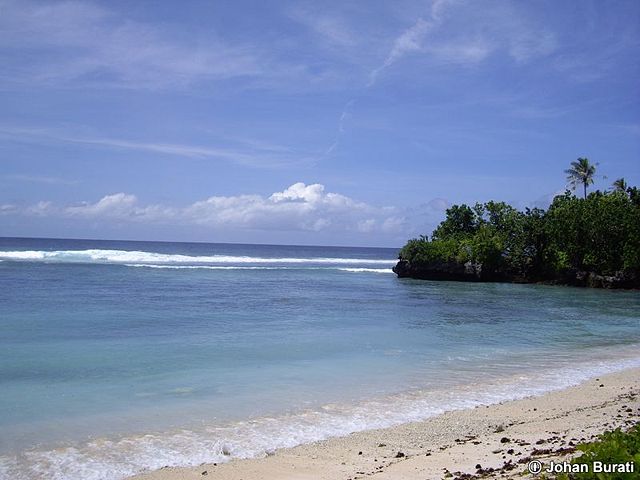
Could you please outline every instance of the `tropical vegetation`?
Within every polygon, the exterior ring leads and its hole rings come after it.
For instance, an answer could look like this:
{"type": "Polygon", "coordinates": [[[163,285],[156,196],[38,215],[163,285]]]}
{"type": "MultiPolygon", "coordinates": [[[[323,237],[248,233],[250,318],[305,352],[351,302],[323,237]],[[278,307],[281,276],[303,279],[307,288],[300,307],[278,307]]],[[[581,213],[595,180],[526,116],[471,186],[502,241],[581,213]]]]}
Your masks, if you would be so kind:
{"type": "Polygon", "coordinates": [[[557,477],[558,480],[630,480],[640,478],[640,473],[636,469],[640,467],[640,424],[637,424],[625,432],[618,428],[618,429],[601,434],[596,441],[578,445],[577,450],[582,454],[571,461],[572,465],[588,465],[584,473],[563,474],[557,477]],[[601,465],[622,465],[632,463],[635,471],[611,472],[602,472],[594,471],[593,465],[597,462],[601,465]]]}
{"type": "Polygon", "coordinates": [[[460,274],[458,279],[505,281],[567,283],[579,285],[640,287],[640,188],[627,186],[623,179],[616,180],[612,191],[596,191],[586,194],[586,189],[593,181],[595,167],[587,159],[579,158],[568,171],[570,186],[582,185],[584,195],[581,199],[568,190],[554,198],[548,209],[530,208],[521,211],[503,202],[491,201],[484,203],[454,205],[446,211],[446,217],[432,233],[431,238],[425,235],[408,241],[399,254],[400,262],[396,268],[398,275],[431,278],[430,273],[435,268],[472,271],[473,275],[460,274]],[[600,285],[603,276],[619,278],[618,285],[600,285]]]}
{"type": "Polygon", "coordinates": [[[586,200],[587,194],[587,187],[594,182],[594,178],[596,169],[595,165],[591,164],[587,158],[578,158],[577,160],[571,163],[571,168],[564,171],[567,175],[567,179],[571,187],[575,190],[578,185],[582,185],[584,190],[584,197],[586,200]]]}

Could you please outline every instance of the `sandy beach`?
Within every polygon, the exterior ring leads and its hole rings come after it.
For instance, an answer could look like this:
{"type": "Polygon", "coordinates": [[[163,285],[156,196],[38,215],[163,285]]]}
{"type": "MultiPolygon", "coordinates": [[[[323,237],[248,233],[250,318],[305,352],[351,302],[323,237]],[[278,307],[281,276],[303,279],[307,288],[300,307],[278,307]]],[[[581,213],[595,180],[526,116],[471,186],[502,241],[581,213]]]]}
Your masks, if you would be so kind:
{"type": "Polygon", "coordinates": [[[558,459],[571,455],[575,444],[593,438],[602,431],[631,425],[640,418],[640,369],[636,368],[595,378],[580,385],[534,397],[466,410],[451,411],[424,421],[389,428],[354,433],[348,436],[276,451],[266,457],[250,459],[234,459],[226,463],[210,464],[187,468],[165,468],[131,477],[136,480],[181,480],[206,478],[232,480],[276,479],[285,480],[374,478],[379,479],[414,479],[471,478],[475,475],[504,478],[529,476],[526,466],[531,459],[538,459],[544,464],[553,458],[558,459]]]}

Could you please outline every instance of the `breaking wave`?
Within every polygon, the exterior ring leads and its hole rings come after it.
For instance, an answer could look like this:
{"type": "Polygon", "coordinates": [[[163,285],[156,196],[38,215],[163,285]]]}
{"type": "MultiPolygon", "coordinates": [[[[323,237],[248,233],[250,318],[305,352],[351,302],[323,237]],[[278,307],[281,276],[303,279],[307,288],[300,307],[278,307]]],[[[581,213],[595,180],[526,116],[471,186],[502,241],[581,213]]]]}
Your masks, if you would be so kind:
{"type": "Polygon", "coordinates": [[[231,266],[209,265],[171,265],[149,264],[124,264],[129,267],[161,269],[182,270],[295,270],[301,269],[308,270],[335,270],[356,273],[394,273],[390,268],[368,268],[346,267],[309,267],[299,266],[295,267],[287,266],[231,266]]]}
{"type": "Polygon", "coordinates": [[[161,267],[169,265],[202,266],[223,266],[233,264],[245,265],[250,264],[283,264],[300,265],[309,264],[332,265],[384,265],[391,266],[395,264],[395,260],[382,259],[314,257],[301,258],[293,257],[264,257],[221,255],[211,255],[199,256],[139,251],[89,249],[87,250],[73,250],[51,251],[34,250],[20,251],[0,251],[0,260],[60,263],[87,263],[112,264],[153,265],[161,267]]]}
{"type": "Polygon", "coordinates": [[[483,385],[465,385],[446,391],[419,391],[393,395],[351,405],[329,404],[317,409],[281,416],[257,418],[232,424],[204,427],[198,430],[182,430],[125,437],[118,439],[95,439],[86,443],[49,450],[32,449],[15,456],[0,456],[0,478],[21,480],[46,478],[56,480],[106,480],[123,479],[134,474],[167,466],[194,466],[211,462],[225,462],[235,458],[248,458],[268,455],[276,449],[290,447],[365,430],[389,427],[409,422],[421,421],[447,411],[465,409],[538,395],[575,385],[600,375],[640,366],[640,358],[627,358],[622,360],[560,368],[544,373],[524,373],[483,385]]]}

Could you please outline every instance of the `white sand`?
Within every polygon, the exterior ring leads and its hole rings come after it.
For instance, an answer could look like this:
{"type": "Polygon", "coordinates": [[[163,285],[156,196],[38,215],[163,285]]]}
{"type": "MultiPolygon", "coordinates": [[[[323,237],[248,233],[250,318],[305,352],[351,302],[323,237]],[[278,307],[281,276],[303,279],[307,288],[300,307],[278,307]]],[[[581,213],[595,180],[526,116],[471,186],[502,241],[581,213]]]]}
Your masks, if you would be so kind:
{"type": "Polygon", "coordinates": [[[568,453],[557,450],[591,438],[605,430],[632,425],[640,420],[640,369],[632,369],[600,377],[578,386],[540,396],[467,410],[454,411],[423,421],[390,428],[355,433],[348,436],[276,451],[274,455],[249,460],[235,460],[222,464],[209,464],[191,468],[166,468],[132,477],[138,480],[185,480],[189,479],[270,480],[352,479],[370,477],[380,480],[442,479],[450,471],[454,477],[462,473],[476,474],[476,467],[500,469],[488,476],[504,478],[528,476],[525,458],[530,457],[546,462],[551,458],[565,457],[568,453]],[[554,453],[540,453],[535,450],[551,449],[554,453]]]}

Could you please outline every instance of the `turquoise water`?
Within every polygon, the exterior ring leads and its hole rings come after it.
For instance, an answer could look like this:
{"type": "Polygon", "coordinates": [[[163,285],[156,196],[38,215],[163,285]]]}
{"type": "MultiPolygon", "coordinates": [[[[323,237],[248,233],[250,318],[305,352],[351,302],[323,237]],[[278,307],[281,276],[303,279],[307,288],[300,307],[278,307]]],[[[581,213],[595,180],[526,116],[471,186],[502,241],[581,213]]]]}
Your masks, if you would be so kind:
{"type": "Polygon", "coordinates": [[[433,282],[399,279],[390,271],[398,251],[392,249],[21,239],[0,240],[0,478],[111,479],[166,465],[188,465],[264,454],[274,448],[425,418],[443,411],[526,396],[569,385],[592,376],[640,364],[640,293],[526,285],[433,282]]]}

